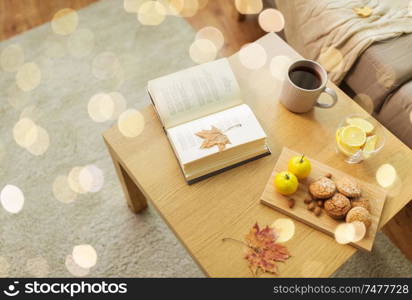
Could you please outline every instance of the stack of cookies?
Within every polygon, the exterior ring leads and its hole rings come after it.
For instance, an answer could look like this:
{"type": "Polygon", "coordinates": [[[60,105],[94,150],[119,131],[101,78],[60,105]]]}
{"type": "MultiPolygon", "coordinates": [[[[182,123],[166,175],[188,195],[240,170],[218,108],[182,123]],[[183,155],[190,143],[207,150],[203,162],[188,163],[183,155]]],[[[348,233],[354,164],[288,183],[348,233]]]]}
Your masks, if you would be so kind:
{"type": "Polygon", "coordinates": [[[334,180],[333,179],[331,174],[327,174],[312,182],[309,186],[309,192],[311,197],[305,200],[308,209],[312,211],[317,215],[320,215],[322,206],[328,216],[334,219],[339,220],[345,219],[347,223],[358,221],[364,223],[366,228],[370,226],[371,222],[371,216],[369,211],[370,207],[368,199],[361,198],[361,189],[358,183],[349,178],[345,177],[334,180]]]}

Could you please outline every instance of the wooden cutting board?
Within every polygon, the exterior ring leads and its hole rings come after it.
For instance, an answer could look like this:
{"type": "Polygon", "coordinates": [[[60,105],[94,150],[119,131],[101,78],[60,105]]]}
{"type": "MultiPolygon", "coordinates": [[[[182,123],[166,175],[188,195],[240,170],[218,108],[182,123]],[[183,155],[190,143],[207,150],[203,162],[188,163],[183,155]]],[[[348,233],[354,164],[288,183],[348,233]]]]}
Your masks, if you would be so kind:
{"type": "Polygon", "coordinates": [[[358,182],[361,187],[362,193],[362,197],[368,199],[370,203],[370,211],[372,219],[372,224],[367,230],[365,237],[361,240],[350,244],[360,249],[371,251],[375,238],[381,214],[384,204],[386,196],[386,191],[378,186],[361,181],[343,172],[339,171],[308,157],[312,166],[312,170],[309,177],[300,181],[298,191],[289,197],[295,199],[295,205],[292,209],[288,207],[288,197],[282,195],[276,192],[273,184],[275,175],[280,172],[287,170],[287,165],[291,157],[301,154],[284,147],[271,175],[268,181],[261,197],[261,202],[279,211],[329,235],[334,236],[335,228],[345,220],[335,220],[328,216],[322,208],[322,215],[317,217],[313,212],[307,210],[304,200],[309,196],[308,187],[309,183],[313,180],[328,173],[332,173],[332,179],[337,179],[343,177],[348,177],[358,182]]]}

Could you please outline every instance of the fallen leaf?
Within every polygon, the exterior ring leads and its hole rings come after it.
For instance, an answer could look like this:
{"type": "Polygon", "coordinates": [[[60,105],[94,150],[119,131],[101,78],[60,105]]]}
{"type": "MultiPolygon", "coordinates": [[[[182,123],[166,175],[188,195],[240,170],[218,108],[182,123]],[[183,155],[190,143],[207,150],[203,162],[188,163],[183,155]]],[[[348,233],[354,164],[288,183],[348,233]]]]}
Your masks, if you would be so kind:
{"type": "Polygon", "coordinates": [[[257,222],[252,228],[245,238],[246,243],[248,247],[244,258],[249,261],[249,266],[253,274],[256,275],[259,269],[265,272],[276,274],[277,270],[276,262],[282,262],[289,258],[290,256],[288,249],[284,246],[276,243],[278,236],[273,228],[267,226],[261,230],[257,222]]]}
{"type": "Polygon", "coordinates": [[[218,146],[219,151],[223,151],[225,149],[226,145],[226,144],[230,144],[230,142],[227,136],[220,130],[214,126],[213,127],[212,125],[211,130],[203,130],[199,132],[195,133],[196,135],[204,140],[200,147],[201,149],[210,148],[214,146],[218,146]]]}
{"type": "Polygon", "coordinates": [[[369,17],[372,13],[373,11],[371,7],[365,6],[363,7],[353,8],[353,11],[359,16],[364,18],[369,17]]]}

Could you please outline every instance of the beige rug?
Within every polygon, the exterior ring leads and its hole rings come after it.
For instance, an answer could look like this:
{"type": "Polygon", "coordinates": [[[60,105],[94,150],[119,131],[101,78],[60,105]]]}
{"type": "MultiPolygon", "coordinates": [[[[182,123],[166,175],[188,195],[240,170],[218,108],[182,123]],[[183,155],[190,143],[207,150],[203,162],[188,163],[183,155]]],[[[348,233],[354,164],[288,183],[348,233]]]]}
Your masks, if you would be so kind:
{"type": "MultiPolygon", "coordinates": [[[[31,91],[21,93],[16,85],[16,73],[1,71],[0,92],[0,190],[9,183],[23,190],[25,201],[20,213],[12,214],[0,207],[0,276],[72,276],[76,275],[110,277],[197,277],[203,274],[153,209],[149,207],[143,214],[135,215],[128,210],[110,160],[100,134],[116,121],[95,122],[88,114],[88,100],[97,93],[120,92],[127,102],[127,107],[139,109],[148,103],[145,87],[147,80],[192,65],[187,51],[194,37],[194,32],[184,20],[176,17],[168,17],[160,26],[148,27],[139,25],[135,15],[124,12],[122,1],[111,0],[99,2],[80,11],[77,30],[73,34],[76,38],[56,35],[49,23],[0,44],[0,53],[13,43],[24,50],[24,61],[36,63],[41,73],[39,85],[31,91]],[[91,165],[102,171],[105,183],[101,186],[95,186],[94,192],[80,193],[61,193],[63,188],[57,178],[68,175],[75,166],[91,165]],[[48,147],[45,137],[33,148],[20,147],[14,139],[13,128],[20,118],[28,117],[47,132],[50,142],[48,147]],[[115,61],[116,71],[114,78],[107,78],[102,64],[115,61]],[[72,256],[73,248],[78,245],[91,245],[80,249],[80,256],[73,262],[72,256]],[[94,252],[98,256],[95,266],[86,266],[94,263],[94,252]]],[[[379,234],[373,254],[357,253],[335,276],[411,276],[412,266],[384,236],[379,234]]],[[[20,86],[28,89],[37,83],[24,81],[24,73],[18,76],[20,86]]],[[[29,68],[26,74],[36,72],[29,68]]]]}

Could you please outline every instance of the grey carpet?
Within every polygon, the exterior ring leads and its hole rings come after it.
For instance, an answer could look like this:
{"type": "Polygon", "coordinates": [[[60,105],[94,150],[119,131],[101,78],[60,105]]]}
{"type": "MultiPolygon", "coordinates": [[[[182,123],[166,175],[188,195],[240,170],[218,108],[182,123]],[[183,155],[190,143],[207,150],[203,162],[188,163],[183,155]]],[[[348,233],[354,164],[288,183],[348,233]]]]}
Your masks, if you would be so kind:
{"type": "MultiPolygon", "coordinates": [[[[74,58],[67,50],[67,37],[56,37],[48,23],[0,44],[0,51],[10,44],[17,43],[25,49],[25,62],[33,61],[38,64],[42,72],[41,84],[33,91],[10,95],[8,91],[15,85],[15,74],[1,71],[0,92],[0,189],[7,184],[14,184],[22,189],[26,200],[22,211],[14,216],[0,208],[0,276],[72,276],[65,266],[65,260],[76,244],[91,244],[98,254],[97,264],[89,271],[88,276],[129,277],[200,277],[202,273],[161,219],[151,207],[140,215],[134,215],[128,209],[100,134],[114,122],[95,123],[88,115],[87,106],[90,97],[99,92],[120,91],[127,100],[128,108],[140,108],[148,103],[145,87],[147,80],[192,65],[187,51],[195,33],[183,19],[169,16],[160,26],[148,27],[139,25],[135,15],[124,12],[121,1],[109,0],[96,3],[79,12],[79,29],[90,29],[95,35],[95,44],[91,54],[83,58],[74,58]],[[73,203],[62,203],[55,198],[52,192],[52,185],[58,175],[67,175],[73,166],[94,164],[104,171],[105,184],[98,193],[80,194],[73,203]],[[17,145],[13,138],[12,130],[22,111],[34,105],[35,109],[29,116],[48,131],[50,138],[50,146],[45,154],[36,157],[17,145]],[[91,71],[93,57],[104,51],[110,51],[119,57],[124,73],[124,81],[95,79],[91,71]]],[[[411,276],[412,266],[392,244],[380,233],[373,254],[358,253],[337,272],[334,276],[411,276]]]]}

